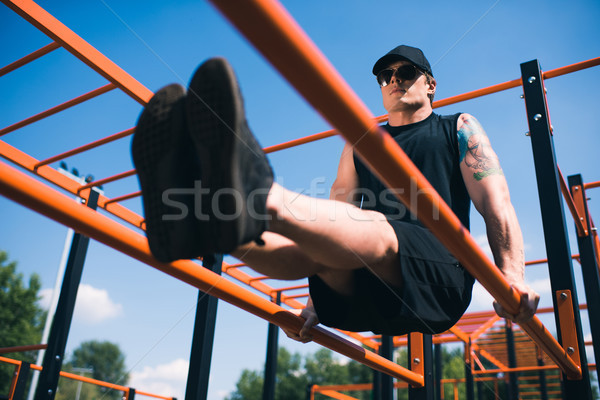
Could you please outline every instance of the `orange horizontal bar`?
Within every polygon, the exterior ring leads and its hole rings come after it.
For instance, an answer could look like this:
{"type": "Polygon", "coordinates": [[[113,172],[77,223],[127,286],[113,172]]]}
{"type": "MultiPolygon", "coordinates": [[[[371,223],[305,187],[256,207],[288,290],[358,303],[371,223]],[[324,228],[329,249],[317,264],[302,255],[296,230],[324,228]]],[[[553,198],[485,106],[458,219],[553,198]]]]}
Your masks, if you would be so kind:
{"type": "Polygon", "coordinates": [[[595,181],[597,182],[593,182],[585,183],[583,188],[588,189],[600,187],[600,181],[595,181]]]}
{"type": "Polygon", "coordinates": [[[303,284],[301,285],[291,286],[279,288],[273,290],[274,292],[283,291],[288,291],[302,289],[306,289],[309,287],[308,284],[303,284]]]}
{"type": "Polygon", "coordinates": [[[114,84],[110,83],[106,85],[70,100],[64,103],[30,117],[26,119],[11,125],[0,130],[0,137],[6,134],[50,116],[100,95],[108,92],[116,88],[114,84]]]}
{"type": "Polygon", "coordinates": [[[63,47],[127,94],[140,104],[145,105],[153,95],[153,93],[105,56],[33,1],[29,0],[0,0],[7,6],[63,47]]]}
{"type": "Polygon", "coordinates": [[[20,352],[45,349],[47,348],[47,344],[39,344],[35,345],[19,346],[0,348],[0,354],[16,353],[20,352]]]}
{"type": "Polygon", "coordinates": [[[111,135],[107,137],[85,145],[79,147],[41,161],[35,166],[36,170],[40,166],[49,164],[53,162],[61,160],[66,158],[108,143],[114,141],[132,134],[135,130],[135,128],[131,128],[121,132],[111,135]]]}
{"type": "Polygon", "coordinates": [[[91,182],[78,188],[78,192],[93,187],[98,187],[108,183],[112,182],[132,176],[136,174],[136,170],[134,169],[118,174],[105,178],[91,182]]]}
{"type": "Polygon", "coordinates": [[[163,396],[146,392],[141,391],[136,389],[135,393],[137,397],[139,395],[150,397],[166,400],[171,400],[175,399],[172,397],[163,396]]]}
{"type": "Polygon", "coordinates": [[[8,358],[0,356],[0,362],[3,362],[14,365],[20,365],[21,363],[21,361],[8,358]]]}
{"type": "Polygon", "coordinates": [[[334,399],[341,400],[358,400],[357,398],[337,392],[338,391],[328,390],[321,390],[320,393],[325,396],[327,396],[334,399]]]}
{"type": "Polygon", "coordinates": [[[111,383],[98,380],[69,372],[61,371],[60,375],[66,378],[96,385],[108,388],[126,392],[130,389],[124,386],[111,383]]]}
{"type": "Polygon", "coordinates": [[[110,199],[109,199],[103,204],[106,206],[109,204],[123,201],[138,197],[142,195],[141,191],[136,192],[121,196],[110,199]]]}
{"type": "Polygon", "coordinates": [[[543,370],[556,370],[560,368],[556,365],[547,365],[545,366],[531,366],[519,367],[502,369],[474,370],[472,373],[475,375],[494,374],[500,373],[515,372],[523,372],[543,370]]]}
{"type": "Polygon", "coordinates": [[[0,77],[5,75],[45,55],[61,47],[57,42],[53,42],[41,48],[18,60],[4,67],[0,68],[0,77]]]}
{"type": "MultiPolygon", "coordinates": [[[[189,260],[180,260],[170,263],[160,263],[151,255],[146,238],[121,224],[78,203],[44,184],[0,161],[0,194],[46,216],[100,242],[208,293],[271,322],[287,329],[300,330],[303,325],[304,320],[281,307],[229,281],[189,260]]],[[[315,342],[377,370],[408,382],[415,386],[422,387],[424,383],[424,378],[382,357],[340,337],[320,327],[316,327],[311,330],[315,342]]]]}
{"type": "MultiPolygon", "coordinates": [[[[388,187],[401,188],[417,187],[413,190],[396,193],[400,199],[445,246],[492,295],[509,313],[517,313],[521,299],[456,216],[390,135],[373,122],[374,117],[335,69],[282,6],[274,0],[259,0],[240,2],[232,2],[225,0],[212,0],[212,2],[321,115],[353,145],[359,155],[388,187]],[[421,194],[416,201],[410,195],[414,192],[421,194]]],[[[581,379],[581,370],[566,354],[560,345],[538,318],[534,318],[521,326],[565,371],[570,378],[581,379]]]]}
{"type": "Polygon", "coordinates": [[[591,59],[566,66],[543,72],[543,78],[548,79],[556,77],[581,70],[600,65],[600,57],[591,59]]]}
{"type": "Polygon", "coordinates": [[[286,298],[291,299],[304,298],[309,296],[309,293],[303,293],[305,294],[290,295],[286,295],[286,298]]]}

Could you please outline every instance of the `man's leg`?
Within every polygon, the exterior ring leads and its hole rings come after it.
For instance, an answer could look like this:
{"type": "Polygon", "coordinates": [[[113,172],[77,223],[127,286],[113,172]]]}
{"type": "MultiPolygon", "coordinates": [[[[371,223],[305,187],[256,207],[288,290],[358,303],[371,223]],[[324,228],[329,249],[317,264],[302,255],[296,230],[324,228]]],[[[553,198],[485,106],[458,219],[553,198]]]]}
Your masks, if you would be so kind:
{"type": "Polygon", "coordinates": [[[393,229],[382,214],[374,211],[362,210],[350,204],[338,201],[312,198],[289,191],[277,184],[273,184],[267,199],[267,209],[270,218],[268,232],[263,233],[264,247],[251,243],[240,247],[233,254],[257,271],[278,279],[297,279],[317,274],[328,283],[346,280],[350,275],[348,271],[364,267],[368,268],[379,277],[395,285],[401,285],[401,276],[397,261],[398,243],[393,229]]]}

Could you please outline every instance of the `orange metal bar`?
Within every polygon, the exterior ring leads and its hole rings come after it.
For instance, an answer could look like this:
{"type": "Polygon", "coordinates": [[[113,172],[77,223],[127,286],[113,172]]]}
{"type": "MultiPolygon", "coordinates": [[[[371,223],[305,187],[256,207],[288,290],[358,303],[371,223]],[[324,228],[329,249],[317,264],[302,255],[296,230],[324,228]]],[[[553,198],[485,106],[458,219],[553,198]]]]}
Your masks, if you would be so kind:
{"type": "Polygon", "coordinates": [[[166,400],[171,400],[174,398],[172,397],[163,396],[146,392],[141,391],[136,389],[135,393],[137,397],[139,395],[150,397],[166,400]]]}
{"type": "Polygon", "coordinates": [[[579,211],[575,204],[574,198],[571,194],[561,170],[557,164],[557,168],[559,175],[559,180],[562,193],[565,200],[575,222],[576,228],[577,228],[578,236],[587,236],[588,233],[585,225],[583,217],[579,213],[579,211]]]}
{"type": "Polygon", "coordinates": [[[16,346],[12,347],[0,348],[0,354],[16,353],[20,352],[45,349],[47,348],[47,344],[36,344],[38,345],[16,346]]]}
{"type": "MultiPolygon", "coordinates": [[[[31,177],[0,161],[0,193],[12,200],[74,229],[91,238],[111,247],[197,288],[282,327],[298,331],[303,326],[303,319],[267,300],[235,284],[189,260],[179,260],[172,263],[160,263],[151,255],[146,238],[119,223],[80,204],[31,177]]],[[[320,327],[315,327],[312,331],[315,342],[377,370],[408,382],[415,386],[423,386],[424,382],[423,376],[414,373],[380,356],[342,338],[320,327]]]]}
{"type": "Polygon", "coordinates": [[[475,331],[470,335],[471,340],[474,341],[476,340],[484,333],[490,328],[498,321],[502,318],[496,315],[492,317],[487,321],[487,322],[483,324],[475,331]]]}
{"type": "Polygon", "coordinates": [[[66,378],[96,385],[125,392],[129,390],[129,388],[124,386],[111,383],[102,381],[76,374],[63,371],[61,370],[60,375],[66,378]]]}
{"type": "MultiPolygon", "coordinates": [[[[584,197],[584,191],[580,185],[576,185],[572,187],[573,193],[573,199],[574,207],[576,208],[580,223],[584,229],[582,236],[587,236],[589,233],[587,228],[588,226],[588,222],[586,217],[585,206],[587,201],[584,197]]],[[[579,228],[578,233],[579,235],[579,228]]]]}
{"type": "Polygon", "coordinates": [[[106,206],[109,204],[123,201],[137,197],[141,196],[141,191],[136,192],[125,195],[113,198],[105,201],[104,206],[106,206]]]}
{"type": "Polygon", "coordinates": [[[475,375],[496,374],[500,373],[517,372],[523,372],[545,370],[556,370],[560,368],[555,365],[546,365],[544,366],[528,366],[511,368],[493,369],[483,370],[479,370],[473,371],[474,376],[475,375]]]}
{"type": "MultiPolygon", "coordinates": [[[[373,122],[373,116],[334,68],[282,6],[274,0],[259,0],[240,2],[232,2],[225,0],[212,0],[212,2],[292,85],[297,89],[299,93],[354,145],[357,152],[377,174],[388,187],[401,188],[417,187],[415,191],[408,190],[397,194],[402,201],[441,241],[451,253],[456,255],[469,272],[476,278],[509,313],[517,313],[520,301],[518,294],[507,282],[499,270],[489,259],[470,234],[389,134],[373,122]],[[421,194],[414,201],[414,192],[421,194]]],[[[581,378],[581,372],[538,318],[534,318],[521,326],[565,371],[570,378],[581,378]]]]}
{"type": "MultiPolygon", "coordinates": [[[[0,156],[5,158],[47,180],[74,195],[86,198],[89,190],[80,191],[81,184],[49,166],[40,166],[37,170],[33,168],[40,161],[1,140],[0,141],[0,156]]],[[[106,197],[100,194],[98,201],[98,206],[105,209],[108,212],[136,227],[141,227],[143,224],[143,218],[137,214],[117,203],[110,204],[107,208],[105,205],[106,197]]]]}
{"type": "Polygon", "coordinates": [[[0,362],[3,362],[14,365],[20,365],[21,361],[8,358],[0,356],[0,362]]]}
{"type": "Polygon", "coordinates": [[[324,390],[320,391],[321,394],[329,397],[332,398],[340,400],[359,400],[354,397],[350,396],[331,390],[324,390]]]}
{"type": "Polygon", "coordinates": [[[45,55],[61,47],[57,42],[53,42],[12,63],[4,67],[0,68],[0,77],[5,75],[45,55]]]}
{"type": "Polygon", "coordinates": [[[80,153],[100,146],[127,136],[133,134],[136,128],[131,128],[126,130],[96,141],[60,154],[43,160],[36,164],[34,168],[38,169],[38,167],[52,163],[80,153]]]}
{"type": "Polygon", "coordinates": [[[78,58],[142,105],[146,104],[152,96],[152,92],[132,77],[101,53],[33,1],[29,0],[1,0],[4,4],[40,30],[78,58]]]}
{"type": "Polygon", "coordinates": [[[548,79],[556,77],[581,70],[600,65],[600,57],[581,62],[562,67],[547,71],[543,73],[543,78],[548,79]]]}
{"type": "Polygon", "coordinates": [[[572,297],[570,290],[560,290],[555,293],[556,297],[556,301],[560,323],[561,335],[566,352],[573,360],[577,365],[581,364],[579,353],[579,345],[574,320],[572,297]]]}
{"type": "Polygon", "coordinates": [[[88,100],[108,92],[116,88],[114,84],[110,83],[106,85],[70,100],[64,103],[30,117],[26,119],[11,125],[0,130],[0,136],[7,134],[28,125],[55,114],[69,108],[88,100]]]}
{"type": "Polygon", "coordinates": [[[125,172],[105,178],[91,182],[78,188],[78,192],[93,187],[98,187],[108,183],[112,182],[132,176],[136,174],[136,170],[130,170],[125,172]]]}
{"type": "Polygon", "coordinates": [[[600,187],[600,181],[595,181],[597,182],[592,182],[586,183],[585,182],[584,187],[586,190],[588,189],[600,187]]]}
{"type": "Polygon", "coordinates": [[[302,284],[304,285],[291,286],[274,289],[275,292],[280,291],[288,291],[300,289],[307,289],[309,286],[306,284],[302,284]]]}
{"type": "Polygon", "coordinates": [[[410,344],[411,348],[410,350],[411,358],[410,362],[411,370],[420,375],[424,375],[424,356],[423,358],[424,350],[424,346],[423,333],[414,332],[410,334],[410,344]]]}

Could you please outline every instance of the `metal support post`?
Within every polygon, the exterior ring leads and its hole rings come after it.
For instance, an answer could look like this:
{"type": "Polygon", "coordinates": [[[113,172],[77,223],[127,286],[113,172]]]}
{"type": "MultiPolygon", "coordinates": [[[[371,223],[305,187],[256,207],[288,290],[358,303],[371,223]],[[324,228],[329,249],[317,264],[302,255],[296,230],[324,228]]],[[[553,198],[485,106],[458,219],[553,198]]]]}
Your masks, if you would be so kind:
{"type": "Polygon", "coordinates": [[[568,177],[568,183],[571,193],[574,198],[576,205],[585,223],[584,227],[587,229],[587,235],[583,236],[578,236],[577,240],[580,257],[579,257],[581,266],[587,306],[595,360],[600,360],[600,279],[596,253],[591,229],[591,221],[588,210],[586,193],[581,175],[577,174],[568,177]]]}
{"type": "MultiPolygon", "coordinates": [[[[267,348],[264,376],[263,391],[263,400],[275,400],[275,391],[278,353],[278,343],[279,327],[273,323],[269,323],[268,329],[267,348]]],[[[277,305],[281,305],[281,292],[278,291],[275,299],[274,299],[277,305]]]]}
{"type": "MultiPolygon", "coordinates": [[[[381,374],[381,400],[393,400],[394,396],[394,388],[393,379],[390,375],[386,374],[381,374]]],[[[382,338],[382,344],[380,350],[380,354],[387,359],[393,361],[394,346],[393,341],[393,336],[383,335],[382,338]]]]}
{"type": "Polygon", "coordinates": [[[22,361],[20,366],[18,368],[18,374],[16,383],[11,399],[14,400],[20,400],[24,399],[24,397],[26,390],[27,382],[29,377],[30,369],[30,363],[22,361]]]}
{"type": "Polygon", "coordinates": [[[441,381],[443,377],[443,369],[442,350],[441,343],[434,344],[435,375],[434,381],[436,397],[434,398],[437,400],[442,400],[442,394],[441,392],[442,388],[441,381]]]}
{"type": "MultiPolygon", "coordinates": [[[[208,384],[214,337],[218,299],[204,292],[199,290],[190,358],[190,363],[186,387],[185,400],[206,400],[208,395],[208,384]]],[[[208,269],[217,274],[221,274],[223,256],[219,254],[208,256],[203,257],[203,267],[208,269]]]]}
{"type": "MultiPolygon", "coordinates": [[[[540,386],[540,390],[541,400],[548,400],[547,386],[545,370],[541,368],[538,373],[539,380],[540,386]]],[[[541,351],[538,348],[537,353],[537,364],[539,367],[543,367],[545,365],[541,351]]]]}
{"type": "MultiPolygon", "coordinates": [[[[55,315],[53,319],[48,340],[48,346],[46,350],[38,383],[35,394],[35,400],[53,400],[55,396],[66,345],[71,323],[78,290],[80,283],[89,242],[89,238],[77,232],[73,238],[57,306],[55,315]]],[[[99,192],[93,187],[87,200],[87,207],[96,210],[99,192]]]]}
{"type": "Polygon", "coordinates": [[[422,334],[423,341],[422,360],[414,360],[415,355],[411,354],[411,336],[409,333],[408,338],[408,357],[411,368],[416,364],[422,365],[424,380],[424,386],[421,388],[414,388],[409,385],[409,400],[434,400],[433,364],[433,352],[432,335],[428,334],[422,334]]]}
{"type": "MultiPolygon", "coordinates": [[[[517,366],[515,346],[514,340],[514,336],[512,326],[512,321],[506,320],[505,330],[506,334],[506,341],[508,361],[508,368],[516,368],[517,366]]],[[[514,372],[509,372],[509,380],[507,390],[508,395],[509,399],[514,400],[518,400],[519,398],[518,373],[514,372]]]]}
{"type": "MultiPolygon", "coordinates": [[[[574,324],[577,334],[577,340],[580,344],[579,353],[581,364],[582,380],[570,380],[563,372],[564,390],[564,397],[571,399],[592,399],[592,394],[583,338],[577,293],[575,288],[572,263],[561,193],[560,184],[546,100],[545,89],[539,64],[537,59],[529,62],[521,64],[522,82],[534,159],[543,224],[544,234],[552,292],[556,293],[560,290],[570,290],[572,294],[572,301],[574,320],[567,322],[574,324]]],[[[556,325],[560,343],[563,343],[561,336],[560,321],[557,300],[553,295],[556,325]]]]}
{"type": "Polygon", "coordinates": [[[136,392],[134,388],[129,388],[128,392],[127,393],[127,400],[134,400],[136,392]]]}
{"type": "Polygon", "coordinates": [[[471,341],[469,337],[469,342],[465,344],[464,349],[465,355],[464,353],[465,364],[464,362],[465,368],[465,384],[467,400],[474,400],[474,385],[472,369],[473,369],[473,360],[471,354],[471,341]]]}

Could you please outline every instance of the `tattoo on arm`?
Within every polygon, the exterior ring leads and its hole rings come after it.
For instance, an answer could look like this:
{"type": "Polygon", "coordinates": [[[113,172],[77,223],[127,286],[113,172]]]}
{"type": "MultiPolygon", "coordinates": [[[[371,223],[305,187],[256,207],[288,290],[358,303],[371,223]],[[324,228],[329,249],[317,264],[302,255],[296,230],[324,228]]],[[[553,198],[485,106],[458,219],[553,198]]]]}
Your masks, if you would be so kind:
{"type": "Polygon", "coordinates": [[[497,157],[491,148],[488,137],[479,122],[473,116],[466,116],[461,127],[457,132],[460,157],[460,162],[464,161],[466,166],[470,168],[473,172],[473,176],[478,182],[489,175],[503,175],[503,173],[497,157]]]}

